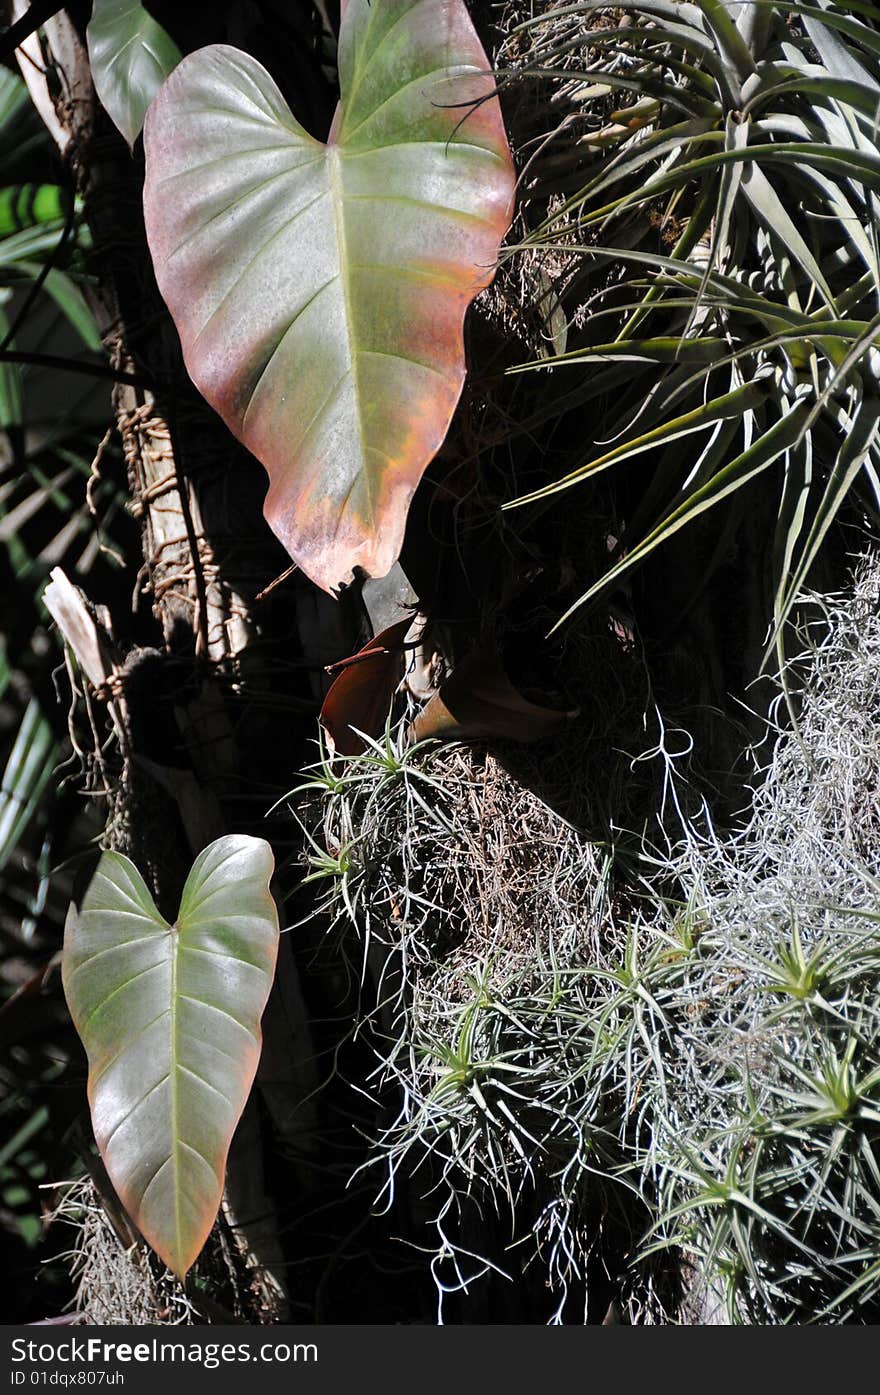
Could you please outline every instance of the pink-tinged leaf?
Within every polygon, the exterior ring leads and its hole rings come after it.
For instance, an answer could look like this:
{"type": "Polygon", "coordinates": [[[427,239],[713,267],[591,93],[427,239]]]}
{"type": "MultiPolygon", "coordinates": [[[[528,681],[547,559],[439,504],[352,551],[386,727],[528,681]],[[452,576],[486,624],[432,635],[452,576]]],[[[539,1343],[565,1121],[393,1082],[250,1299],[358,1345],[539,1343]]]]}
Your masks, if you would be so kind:
{"type": "Polygon", "coordinates": [[[465,378],[463,323],[467,306],[494,274],[500,243],[509,227],[514,189],[513,165],[488,61],[461,0],[349,0],[343,14],[339,44],[340,102],[327,144],[314,139],[295,121],[273,80],[253,58],[226,46],[212,46],[186,57],[159,92],[146,118],[145,215],[158,283],[179,331],[189,374],[204,395],[269,472],[266,517],[291,556],[313,580],[330,592],[350,581],[354,570],[384,576],[400,552],[409,503],[423,471],[443,442],[465,378]]]}
{"type": "Polygon", "coordinates": [[[134,1223],[168,1266],[182,1278],[204,1246],[220,1205],[228,1147],[252,1084],[261,1051],[260,1021],[273,979],[279,936],[277,913],[268,888],[274,862],[267,842],[238,834],[216,840],[197,857],[186,883],[176,924],[170,926],[160,914],[132,861],[111,851],[103,855],[80,908],[71,907],[65,931],[62,974],[68,1005],[89,1060],[89,1098],[95,1137],[109,1177],[134,1223]]]}

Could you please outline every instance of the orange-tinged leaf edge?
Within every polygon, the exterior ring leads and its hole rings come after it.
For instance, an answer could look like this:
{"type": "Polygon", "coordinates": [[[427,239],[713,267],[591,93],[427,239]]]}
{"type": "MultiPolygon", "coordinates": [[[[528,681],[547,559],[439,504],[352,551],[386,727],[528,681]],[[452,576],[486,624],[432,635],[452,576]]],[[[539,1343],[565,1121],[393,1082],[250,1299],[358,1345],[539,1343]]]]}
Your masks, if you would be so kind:
{"type": "MultiPolygon", "coordinates": [[[[65,931],[61,976],[71,1016],[85,1046],[89,1064],[88,1095],[96,1141],[110,1179],[131,1220],[158,1256],[183,1280],[205,1244],[221,1204],[227,1158],[234,1130],[246,1103],[259,1061],[261,1042],[260,1019],[271,988],[279,941],[278,914],[268,886],[275,863],[267,842],[244,835],[229,835],[208,846],[195,860],[183,894],[177,923],[169,925],[160,915],[135,865],[119,853],[104,853],[80,907],[70,906],[65,931]],[[205,1001],[211,1023],[195,1033],[202,1073],[207,1058],[223,1069],[201,1083],[211,1094],[211,1127],[219,1130],[210,1158],[203,1156],[199,1165],[204,1185],[194,1201],[177,1186],[153,1208],[146,1206],[147,1192],[171,1159],[163,1157],[161,1138],[165,1116],[150,1120],[149,1111],[126,1148],[124,1130],[139,1109],[160,1098],[165,1080],[140,1095],[131,1109],[117,1077],[133,1044],[100,1030],[101,1016],[111,1000],[139,980],[124,1017],[134,1026],[145,999],[147,1016],[153,1011],[148,994],[156,992],[154,970],[167,968],[171,985],[184,978],[177,966],[187,951],[198,965],[223,958],[216,945],[226,917],[241,919],[240,904],[252,907],[251,924],[235,931],[245,950],[240,957],[230,955],[226,973],[212,965],[212,971],[233,990],[230,1002],[221,1007],[205,1001]],[[132,961],[136,954],[151,956],[150,965],[108,990],[110,965],[132,961]],[[138,1180],[139,1148],[153,1170],[158,1156],[163,1159],[145,1189],[138,1180]],[[192,895],[207,886],[204,902],[221,892],[222,908],[207,915],[192,895]],[[247,1005],[238,1006],[233,979],[245,967],[247,1005]],[[182,1226],[176,1196],[185,1200],[190,1216],[182,1226]],[[198,873],[213,859],[220,864],[200,882],[198,873]],[[228,864],[240,859],[233,885],[228,864]],[[230,1054],[230,1040],[237,1040],[244,1049],[230,1054]],[[93,957],[91,981],[81,975],[93,957]],[[244,1020],[233,1026],[230,1005],[244,1020]],[[214,947],[191,943],[200,937],[214,947]],[[114,932],[115,925],[128,927],[124,933],[114,932]],[[248,903],[248,887],[256,894],[248,903]],[[225,860],[227,875],[219,875],[225,860]]],[[[141,1082],[162,1052],[144,1051],[127,1063],[141,1082]]],[[[170,1049],[170,1066],[175,1078],[196,1077],[192,1058],[179,1063],[170,1049]]],[[[174,1002],[167,1011],[173,1039],[178,1028],[174,1002]]],[[[180,1135],[176,1153],[197,1151],[180,1135]]],[[[190,1082],[189,1116],[199,1113],[190,1082]]]]}

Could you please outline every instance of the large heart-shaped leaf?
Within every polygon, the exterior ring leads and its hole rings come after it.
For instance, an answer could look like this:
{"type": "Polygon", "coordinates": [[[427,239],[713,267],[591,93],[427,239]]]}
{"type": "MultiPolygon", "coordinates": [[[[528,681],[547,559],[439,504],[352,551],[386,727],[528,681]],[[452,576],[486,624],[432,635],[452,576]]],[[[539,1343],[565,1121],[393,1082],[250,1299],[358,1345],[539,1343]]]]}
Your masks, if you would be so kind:
{"type": "Polygon", "coordinates": [[[273,978],[279,935],[277,915],[268,887],[274,859],[266,841],[246,836],[226,836],[209,845],[196,859],[184,888],[178,919],[172,927],[162,918],[133,862],[117,853],[104,853],[79,910],[72,906],[66,924],[62,971],[64,988],[73,1021],[85,1045],[89,1062],[89,1097],[95,1136],[112,1183],[139,1230],[173,1271],[183,1277],[199,1253],[212,1227],[221,1200],[228,1147],[251,1086],[261,1051],[260,1021],[273,978]]]}
{"type": "Polygon", "coordinates": [[[269,471],[266,517],[288,551],[310,577],[330,592],[351,579],[353,568],[374,576],[386,573],[399,553],[409,501],[425,468],[442,443],[464,382],[463,316],[471,300],[490,280],[511,217],[513,167],[489,65],[461,0],[348,0],[339,41],[340,103],[326,145],[312,138],[295,120],[272,79],[253,58],[226,46],[207,47],[184,59],[151,106],[145,125],[147,229],[159,286],[177,324],[189,373],[208,400],[269,471]]]}
{"type": "Polygon", "coordinates": [[[180,51],[165,31],[137,0],[93,0],[92,18],[87,30],[88,48],[93,81],[101,103],[129,144],[133,146],[142,128],[147,109],[164,80],[180,61],[180,51]]]}

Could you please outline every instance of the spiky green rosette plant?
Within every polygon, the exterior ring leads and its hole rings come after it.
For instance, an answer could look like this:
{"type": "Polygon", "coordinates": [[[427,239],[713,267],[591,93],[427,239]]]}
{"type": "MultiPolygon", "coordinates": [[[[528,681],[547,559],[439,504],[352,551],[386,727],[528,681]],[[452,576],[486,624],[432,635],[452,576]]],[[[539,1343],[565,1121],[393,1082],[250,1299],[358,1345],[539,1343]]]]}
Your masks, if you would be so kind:
{"type": "Polygon", "coordinates": [[[551,177],[536,163],[529,199],[550,209],[523,244],[570,261],[563,303],[578,308],[582,330],[570,324],[566,353],[524,367],[567,375],[564,405],[602,404],[601,429],[567,477],[512,502],[526,505],[625,462],[653,465],[622,554],[571,609],[589,600],[681,528],[764,473],[777,497],[777,524],[772,549],[777,633],[847,494],[876,517],[880,457],[878,195],[880,188],[880,31],[874,4],[817,2],[624,0],[612,10],[595,0],[550,8],[514,32],[518,51],[528,53],[513,72],[589,88],[582,108],[588,129],[574,141],[566,124],[551,177]]]}
{"type": "Polygon", "coordinates": [[[617,900],[609,859],[493,764],[481,766],[460,748],[399,747],[393,733],[339,770],[325,751],[297,795],[311,828],[307,873],[360,972],[362,955],[382,989],[360,1028],[377,1049],[376,1083],[400,1085],[400,1111],[379,1130],[371,1160],[385,1165],[384,1200],[411,1174],[421,1190],[441,1314],[446,1296],[499,1264],[487,1245],[488,1216],[504,1218],[506,1274],[539,1270],[554,1320],[569,1320],[592,1252],[599,1251],[618,1285],[619,1308],[633,1322],[874,1323],[880,1310],[880,967],[877,927],[879,738],[869,714],[880,711],[880,565],[875,557],[862,563],[847,595],[826,598],[827,624],[800,631],[803,701],[798,734],[775,726],[746,826],[730,837],[682,818],[678,846],[656,852],[641,898],[617,900]],[[622,1216],[627,1252],[614,1258],[606,1232],[622,1216]],[[473,1202],[482,1221],[462,1234],[461,1216],[473,1202]]]}
{"type": "Polygon", "coordinates": [[[880,1311],[880,1034],[877,921],[878,853],[876,787],[880,751],[875,720],[880,690],[880,576],[876,554],[862,561],[846,595],[823,597],[824,620],[801,632],[803,689],[799,732],[776,732],[747,826],[736,839],[689,837],[669,869],[688,894],[688,907],[655,909],[649,933],[680,942],[666,1004],[673,1029],[665,1041],[663,1073],[646,1076],[638,1163],[657,1185],[658,1219],[650,1244],[682,1248],[711,1307],[728,1321],[760,1323],[874,1323],[880,1311]]]}

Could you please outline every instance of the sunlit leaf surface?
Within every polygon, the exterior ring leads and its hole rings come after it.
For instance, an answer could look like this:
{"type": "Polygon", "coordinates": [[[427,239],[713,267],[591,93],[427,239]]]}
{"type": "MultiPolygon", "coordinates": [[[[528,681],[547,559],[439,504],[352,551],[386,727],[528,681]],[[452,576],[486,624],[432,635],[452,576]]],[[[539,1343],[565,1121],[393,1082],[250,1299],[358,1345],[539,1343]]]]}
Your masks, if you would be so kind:
{"type": "Polygon", "coordinates": [[[492,278],[501,239],[509,226],[515,176],[489,65],[461,0],[350,0],[343,17],[339,45],[340,103],[326,145],[312,137],[295,120],[271,77],[253,58],[226,46],[207,47],[182,61],[151,107],[145,127],[147,229],[160,289],[176,321],[191,378],[235,433],[264,464],[271,479],[265,515],[301,569],[329,591],[349,581],[354,569],[382,576],[399,555],[409,501],[427,464],[442,444],[463,385],[465,370],[462,325],[469,302],[492,278]]]}
{"type": "Polygon", "coordinates": [[[90,64],[97,95],[116,126],[132,147],[141,131],[147,108],[164,80],[180,60],[180,52],[168,35],[137,0],[94,0],[92,17],[87,33],[90,64]]]}
{"type": "Polygon", "coordinates": [[[159,913],[139,872],[130,860],[114,852],[104,853],[79,911],[72,906],[65,931],[63,981],[70,1012],[88,1053],[90,1102],[95,1136],[112,1183],[140,1231],[173,1271],[184,1276],[205,1243],[220,1205],[228,1147],[252,1084],[261,1051],[260,1021],[273,978],[279,935],[276,909],[268,889],[273,867],[272,851],[262,839],[229,835],[214,842],[198,856],[186,882],[176,923],[170,926],[159,913]]]}

